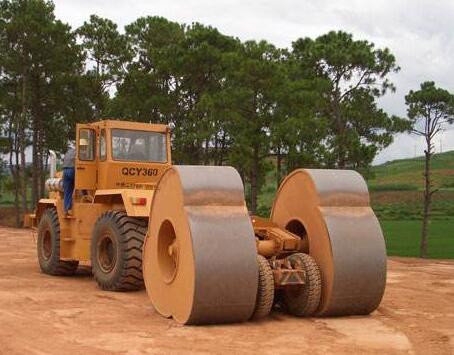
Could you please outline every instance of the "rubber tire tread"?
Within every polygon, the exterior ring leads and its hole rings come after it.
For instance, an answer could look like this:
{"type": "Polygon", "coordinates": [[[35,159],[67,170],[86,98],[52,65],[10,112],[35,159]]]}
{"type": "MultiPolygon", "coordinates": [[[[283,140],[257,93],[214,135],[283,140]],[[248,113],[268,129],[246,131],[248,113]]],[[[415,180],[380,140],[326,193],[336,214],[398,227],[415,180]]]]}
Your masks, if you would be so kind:
{"type": "Polygon", "coordinates": [[[37,252],[39,264],[42,271],[47,274],[57,276],[71,276],[76,272],[79,262],[77,261],[70,261],[60,260],[60,226],[57,212],[55,208],[47,208],[43,213],[40,219],[38,230],[37,252]],[[41,249],[43,240],[43,230],[48,223],[48,225],[51,236],[51,246],[52,250],[49,260],[45,260],[41,249]]]}
{"type": "Polygon", "coordinates": [[[146,220],[127,216],[126,212],[122,211],[107,211],[100,216],[95,224],[93,231],[91,247],[91,259],[93,275],[99,287],[104,290],[113,291],[132,291],[144,288],[142,269],[142,249],[145,237],[148,227],[148,221],[146,220]],[[115,261],[120,263],[117,268],[116,265],[110,274],[106,274],[97,264],[96,252],[97,239],[97,235],[101,229],[107,227],[114,232],[120,255],[115,261]]]}
{"type": "Polygon", "coordinates": [[[314,316],[320,304],[322,283],[320,270],[316,262],[310,255],[302,253],[295,253],[288,258],[293,261],[298,257],[300,260],[305,273],[305,284],[298,289],[295,297],[295,289],[284,289],[283,298],[287,311],[294,315],[302,317],[314,316]]]}
{"type": "Polygon", "coordinates": [[[268,316],[273,306],[274,296],[275,291],[274,282],[274,278],[272,270],[270,265],[267,259],[261,255],[257,255],[257,259],[259,274],[258,286],[256,302],[255,308],[253,313],[251,317],[252,320],[258,320],[264,318],[268,316]]]}

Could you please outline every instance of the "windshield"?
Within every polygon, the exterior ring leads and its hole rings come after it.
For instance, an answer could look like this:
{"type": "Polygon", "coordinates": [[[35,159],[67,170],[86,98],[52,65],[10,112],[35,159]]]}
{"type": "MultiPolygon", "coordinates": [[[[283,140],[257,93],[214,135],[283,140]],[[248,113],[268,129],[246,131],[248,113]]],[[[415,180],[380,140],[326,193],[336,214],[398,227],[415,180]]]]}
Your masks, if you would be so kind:
{"type": "Polygon", "coordinates": [[[166,137],[165,133],[120,129],[112,129],[112,156],[114,160],[134,161],[153,162],[167,162],[166,147],[166,137]]]}

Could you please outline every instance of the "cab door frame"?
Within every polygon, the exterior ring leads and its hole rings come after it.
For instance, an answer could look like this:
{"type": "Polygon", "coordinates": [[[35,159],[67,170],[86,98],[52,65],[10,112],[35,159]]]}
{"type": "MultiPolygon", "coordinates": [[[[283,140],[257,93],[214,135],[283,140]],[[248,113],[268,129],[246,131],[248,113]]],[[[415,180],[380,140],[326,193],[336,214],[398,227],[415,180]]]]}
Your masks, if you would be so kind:
{"type": "Polygon", "coordinates": [[[76,124],[76,147],[75,170],[75,192],[79,190],[96,190],[97,186],[98,175],[97,171],[98,167],[97,144],[99,130],[97,126],[89,124],[76,124]],[[81,130],[87,130],[91,131],[91,139],[88,140],[89,148],[92,149],[93,159],[81,159],[81,139],[87,139],[81,136],[81,130]],[[90,148],[90,142],[92,145],[90,148]]]}

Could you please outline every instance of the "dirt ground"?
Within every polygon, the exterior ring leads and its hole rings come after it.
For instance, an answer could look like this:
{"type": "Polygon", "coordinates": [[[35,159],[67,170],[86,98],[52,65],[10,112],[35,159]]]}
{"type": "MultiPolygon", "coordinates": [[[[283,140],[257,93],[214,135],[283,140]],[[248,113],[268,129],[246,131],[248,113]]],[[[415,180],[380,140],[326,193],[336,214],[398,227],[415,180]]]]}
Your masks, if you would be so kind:
{"type": "Polygon", "coordinates": [[[30,231],[0,227],[0,354],[60,354],[64,353],[91,354],[117,353],[138,354],[201,353],[324,354],[328,353],[347,354],[454,354],[454,261],[442,261],[390,258],[387,287],[384,299],[379,309],[370,316],[360,317],[299,319],[275,312],[263,322],[213,326],[180,326],[170,319],[164,319],[155,312],[144,291],[129,293],[112,293],[99,290],[87,269],[83,269],[74,277],[52,277],[40,273],[35,251],[35,244],[30,231]]]}

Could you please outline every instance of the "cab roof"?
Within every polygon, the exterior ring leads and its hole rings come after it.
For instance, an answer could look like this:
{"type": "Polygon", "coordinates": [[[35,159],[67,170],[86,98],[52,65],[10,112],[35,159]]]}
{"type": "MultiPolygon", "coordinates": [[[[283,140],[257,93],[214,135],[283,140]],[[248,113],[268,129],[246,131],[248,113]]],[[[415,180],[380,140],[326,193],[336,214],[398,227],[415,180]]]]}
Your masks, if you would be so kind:
{"type": "Polygon", "coordinates": [[[92,126],[96,126],[100,128],[107,128],[109,129],[114,128],[135,130],[152,131],[157,132],[161,132],[166,133],[170,129],[168,125],[163,124],[145,123],[141,122],[127,121],[111,119],[105,119],[107,120],[102,120],[94,122],[88,123],[85,125],[92,126]]]}

